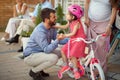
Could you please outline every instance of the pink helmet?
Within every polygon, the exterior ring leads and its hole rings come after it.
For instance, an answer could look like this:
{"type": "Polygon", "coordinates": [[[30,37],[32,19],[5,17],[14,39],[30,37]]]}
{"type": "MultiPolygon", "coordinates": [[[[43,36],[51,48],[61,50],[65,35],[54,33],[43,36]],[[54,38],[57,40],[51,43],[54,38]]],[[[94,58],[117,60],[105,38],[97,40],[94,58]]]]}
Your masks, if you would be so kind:
{"type": "Polygon", "coordinates": [[[75,4],[73,5],[72,5],[68,7],[68,11],[69,11],[79,19],[80,18],[83,16],[83,11],[81,7],[79,5],[75,4]]]}

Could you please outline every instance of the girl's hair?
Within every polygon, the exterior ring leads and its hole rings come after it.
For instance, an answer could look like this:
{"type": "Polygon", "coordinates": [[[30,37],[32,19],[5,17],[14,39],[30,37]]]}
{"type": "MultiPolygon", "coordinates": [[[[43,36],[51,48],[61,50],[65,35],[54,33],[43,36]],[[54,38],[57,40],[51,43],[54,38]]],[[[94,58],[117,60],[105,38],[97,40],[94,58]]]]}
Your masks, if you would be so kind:
{"type": "Polygon", "coordinates": [[[112,7],[118,7],[119,3],[119,0],[109,0],[109,2],[110,2],[112,7]]]}
{"type": "Polygon", "coordinates": [[[78,19],[77,16],[74,15],[70,12],[69,11],[70,16],[74,16],[74,19],[72,20],[77,20],[78,19]]]}

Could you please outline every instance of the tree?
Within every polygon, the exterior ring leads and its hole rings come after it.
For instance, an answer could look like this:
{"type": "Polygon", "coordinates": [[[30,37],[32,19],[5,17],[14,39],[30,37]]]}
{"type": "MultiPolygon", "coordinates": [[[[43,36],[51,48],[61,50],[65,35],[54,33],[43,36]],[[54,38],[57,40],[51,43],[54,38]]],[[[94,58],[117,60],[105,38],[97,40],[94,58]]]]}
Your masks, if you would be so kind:
{"type": "MultiPolygon", "coordinates": [[[[64,19],[64,15],[62,6],[59,4],[58,5],[57,9],[56,7],[57,20],[56,22],[60,24],[60,25],[64,25],[68,22],[65,20],[64,19]]],[[[67,29],[63,30],[64,29],[60,29],[59,28],[58,33],[66,33],[70,30],[67,29]]]]}
{"type": "Polygon", "coordinates": [[[21,36],[24,37],[30,37],[31,34],[36,26],[40,23],[41,23],[42,20],[40,16],[41,10],[41,4],[39,4],[38,8],[38,12],[36,13],[38,13],[36,17],[35,23],[35,27],[31,26],[27,27],[30,29],[27,31],[22,30],[21,36]]]}
{"type": "Polygon", "coordinates": [[[36,17],[35,24],[36,27],[42,20],[40,16],[41,10],[41,4],[39,4],[38,9],[38,13],[36,17]]]}

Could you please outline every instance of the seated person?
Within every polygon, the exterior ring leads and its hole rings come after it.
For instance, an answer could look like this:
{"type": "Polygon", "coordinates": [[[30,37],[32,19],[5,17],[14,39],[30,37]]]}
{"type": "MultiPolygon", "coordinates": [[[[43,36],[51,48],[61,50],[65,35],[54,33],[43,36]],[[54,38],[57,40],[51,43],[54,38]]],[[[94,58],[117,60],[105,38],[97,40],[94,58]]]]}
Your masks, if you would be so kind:
{"type": "Polygon", "coordinates": [[[20,35],[22,31],[23,30],[24,30],[26,26],[36,27],[35,26],[35,22],[37,21],[35,21],[38,14],[38,10],[40,10],[37,8],[42,8],[40,9],[47,8],[53,8],[51,3],[46,0],[40,0],[40,3],[37,4],[33,13],[33,15],[32,15],[30,20],[22,20],[19,27],[18,28],[16,32],[14,37],[13,37],[9,40],[5,41],[8,42],[11,44],[12,43],[18,43],[18,40],[20,35]]]}
{"type": "MultiPolygon", "coordinates": [[[[23,29],[24,31],[24,28],[29,26],[34,27],[35,27],[35,22],[37,21],[35,21],[38,14],[38,12],[39,8],[38,10],[39,6],[41,9],[46,8],[53,8],[52,4],[46,0],[40,0],[40,3],[37,4],[33,13],[33,15],[32,15],[30,20],[22,20],[19,27],[18,27],[14,37],[13,37],[9,40],[7,40],[5,41],[11,43],[9,44],[14,43],[18,43],[19,37],[22,32],[23,29]]],[[[18,51],[18,52],[22,52],[23,50],[23,46],[21,46],[21,47],[18,51]]]]}
{"type": "Polygon", "coordinates": [[[1,38],[1,41],[3,41],[13,37],[15,33],[17,28],[19,25],[21,21],[21,18],[30,18],[28,14],[28,12],[29,12],[27,8],[27,4],[22,2],[22,0],[16,0],[16,3],[18,4],[14,5],[13,10],[13,18],[10,18],[6,28],[4,37],[1,38]]]}

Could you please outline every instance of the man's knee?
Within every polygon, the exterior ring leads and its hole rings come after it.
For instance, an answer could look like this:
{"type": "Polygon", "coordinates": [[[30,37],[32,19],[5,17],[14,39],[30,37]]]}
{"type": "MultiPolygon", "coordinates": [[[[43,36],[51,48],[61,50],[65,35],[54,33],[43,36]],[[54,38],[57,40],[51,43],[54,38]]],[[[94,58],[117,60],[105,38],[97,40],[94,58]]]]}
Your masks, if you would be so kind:
{"type": "Polygon", "coordinates": [[[56,64],[57,63],[59,58],[58,57],[56,54],[51,54],[49,57],[49,61],[54,64],[56,64]]]}

